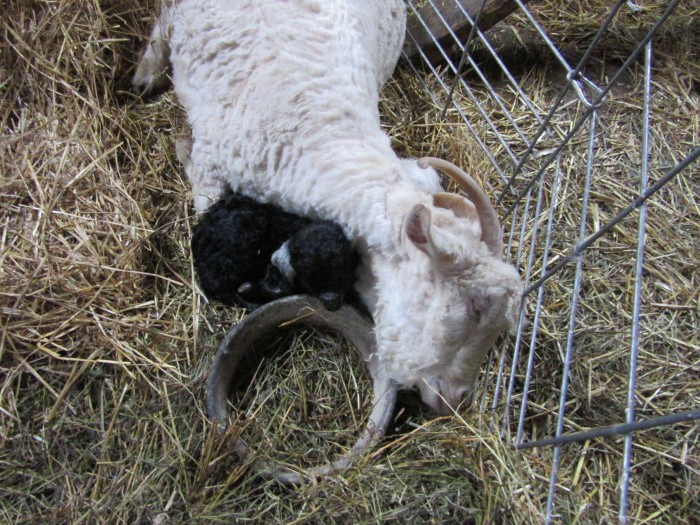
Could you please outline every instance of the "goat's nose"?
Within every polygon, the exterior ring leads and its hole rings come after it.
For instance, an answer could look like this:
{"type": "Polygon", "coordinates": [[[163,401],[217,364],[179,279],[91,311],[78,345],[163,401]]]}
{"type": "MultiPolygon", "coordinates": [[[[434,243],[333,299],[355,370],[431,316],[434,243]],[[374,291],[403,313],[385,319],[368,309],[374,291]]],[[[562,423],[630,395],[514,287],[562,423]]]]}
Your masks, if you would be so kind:
{"type": "Polygon", "coordinates": [[[448,392],[444,392],[443,396],[448,405],[453,409],[456,410],[470,406],[473,398],[473,390],[465,387],[460,387],[448,392]]]}

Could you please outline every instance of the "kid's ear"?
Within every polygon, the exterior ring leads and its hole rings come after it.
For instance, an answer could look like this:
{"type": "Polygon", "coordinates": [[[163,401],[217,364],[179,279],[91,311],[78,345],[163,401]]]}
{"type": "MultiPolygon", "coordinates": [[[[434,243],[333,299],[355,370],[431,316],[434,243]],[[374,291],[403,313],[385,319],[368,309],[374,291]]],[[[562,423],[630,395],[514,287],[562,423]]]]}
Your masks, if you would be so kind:
{"type": "Polygon", "coordinates": [[[261,291],[267,296],[268,300],[276,299],[284,296],[291,295],[294,291],[293,285],[286,278],[272,263],[267,268],[266,275],[259,283],[261,291]]]}

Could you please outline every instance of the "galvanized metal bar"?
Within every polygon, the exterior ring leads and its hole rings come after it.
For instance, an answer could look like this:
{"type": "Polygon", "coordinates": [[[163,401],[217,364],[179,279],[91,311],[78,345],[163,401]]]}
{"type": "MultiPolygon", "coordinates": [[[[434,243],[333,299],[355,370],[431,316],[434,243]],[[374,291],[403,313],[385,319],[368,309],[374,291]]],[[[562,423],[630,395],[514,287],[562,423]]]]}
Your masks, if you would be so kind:
{"type": "MultiPolygon", "coordinates": [[[[524,4],[519,0],[515,0],[525,15],[547,46],[552,52],[555,57],[562,67],[566,69],[568,73],[573,73],[576,69],[571,67],[561,52],[524,4]]],[[[608,15],[609,20],[603,23],[603,27],[609,25],[609,21],[614,17],[621,6],[626,0],[617,0],[616,4],[611,9],[608,15]]],[[[600,31],[589,48],[596,44],[600,34],[600,31]]]]}
{"type": "Polygon", "coordinates": [[[484,369],[485,371],[481,381],[482,390],[481,395],[481,399],[479,405],[479,410],[483,413],[486,409],[487,400],[488,394],[488,389],[489,381],[491,374],[493,363],[495,353],[494,353],[493,349],[490,349],[488,354],[487,363],[484,369]]]}
{"type": "MultiPolygon", "coordinates": [[[[604,88],[599,93],[596,100],[591,104],[562,140],[559,145],[547,158],[521,191],[516,199],[522,198],[529,189],[542,174],[546,168],[577,132],[588,118],[603,102],[610,89],[616,85],[620,77],[630,66],[634,62],[646,43],[650,41],[665,21],[672,13],[680,0],[673,0],[667,7],[654,25],[604,88]]],[[[568,77],[569,82],[563,87],[545,119],[546,126],[548,125],[569,88],[572,78],[578,75],[589,58],[594,46],[604,33],[613,17],[608,16],[593,40],[586,53],[572,73],[568,77]]],[[[531,153],[544,130],[541,126],[534,136],[532,144],[515,170],[509,181],[503,189],[497,202],[500,203],[510,189],[516,178],[524,166],[525,161],[531,153]]],[[[512,211],[512,207],[504,213],[507,217],[512,211]]]]}
{"type": "MultiPolygon", "coordinates": [[[[514,214],[511,226],[508,230],[508,240],[506,248],[506,260],[516,264],[521,252],[519,250],[515,258],[511,257],[516,228],[515,227],[515,216],[514,214]]],[[[497,382],[493,399],[497,399],[500,388],[500,382],[503,376],[502,372],[504,363],[506,347],[509,346],[504,339],[501,346],[501,357],[499,367],[499,372],[497,375],[497,382]]],[[[483,384],[488,386],[494,359],[494,352],[492,348],[489,352],[488,361],[486,366],[483,384]]],[[[483,387],[480,408],[482,411],[486,411],[488,389],[483,387]]],[[[521,320],[518,327],[519,331],[523,330],[523,324],[521,320]]]]}
{"type": "MultiPolygon", "coordinates": [[[[482,104],[468,85],[464,81],[460,84],[467,94],[469,98],[488,126],[496,139],[507,154],[514,166],[518,163],[518,159],[492,121],[489,117],[482,104]]],[[[451,61],[448,54],[439,43],[437,38],[433,34],[427,23],[423,20],[415,9],[411,0],[406,3],[413,9],[416,14],[417,19],[421,22],[427,34],[434,40],[435,46],[443,57],[445,61],[454,72],[457,73],[457,68],[451,61]]],[[[443,87],[448,95],[447,105],[451,104],[457,108],[458,106],[454,100],[453,93],[447,87],[443,87]]],[[[441,114],[441,118],[444,117],[444,110],[441,114]]],[[[444,82],[440,79],[440,83],[444,86],[444,82]]],[[[432,64],[428,66],[433,69],[432,64]]],[[[459,112],[463,115],[460,108],[459,112]]]]}
{"type": "Polygon", "coordinates": [[[563,258],[525,291],[526,295],[530,293],[561,270],[564,266],[573,260],[578,258],[584,251],[624,219],[631,213],[644,204],[646,201],[700,157],[700,146],[693,149],[685,158],[670,170],[655,183],[650,186],[629,205],[583,242],[576,246],[568,255],[563,258]]]}
{"type": "MultiPolygon", "coordinates": [[[[583,255],[580,255],[577,260],[573,290],[571,296],[571,308],[565,353],[563,364],[556,432],[554,436],[561,436],[563,432],[564,420],[568,391],[570,367],[574,346],[574,336],[576,326],[581,283],[583,274],[583,255]]],[[[579,239],[585,239],[587,218],[593,167],[596,121],[596,112],[590,120],[586,171],[583,192],[581,217],[579,231],[579,239]]],[[[553,506],[558,475],[561,451],[560,447],[556,447],[554,451],[545,515],[545,523],[551,523],[553,515],[553,506]]]]}
{"type": "MultiPolygon", "coordinates": [[[[540,125],[544,124],[538,110],[534,105],[515,79],[496,51],[491,44],[486,34],[477,27],[477,35],[508,80],[508,82],[515,91],[519,97],[532,113],[535,118],[540,125]]],[[[467,10],[463,8],[460,2],[457,2],[466,19],[474,26],[475,22],[471,17],[467,10]]],[[[480,72],[481,68],[472,60],[469,64],[480,72]]],[[[546,129],[547,136],[551,136],[551,131],[546,129]]]]}
{"type": "MultiPolygon", "coordinates": [[[[458,67],[455,68],[453,62],[448,60],[448,64],[455,75],[448,95],[448,99],[439,118],[444,118],[448,108],[453,99],[454,94],[457,84],[466,90],[471,91],[468,85],[461,76],[464,67],[465,61],[468,61],[472,69],[480,79],[488,92],[491,98],[499,107],[508,121],[513,127],[525,144],[529,147],[529,141],[519,126],[502,100],[486,77],[481,69],[472,58],[468,52],[468,47],[469,40],[463,46],[457,37],[451,29],[444,18],[440,15],[438,10],[437,14],[439,18],[462,51],[462,55],[458,67]]],[[[428,0],[432,6],[433,4],[432,0],[428,0]]],[[[472,25],[473,29],[477,26],[472,25]]],[[[470,39],[472,35],[470,32],[470,39]]]]}
{"type": "MultiPolygon", "coordinates": [[[[537,345],[537,340],[540,317],[545,288],[546,287],[542,286],[538,288],[538,293],[535,306],[535,313],[532,325],[532,331],[529,348],[529,352],[523,394],[516,438],[516,445],[522,441],[524,430],[524,424],[527,411],[527,404],[533,368],[535,352],[537,345]]],[[[548,212],[545,242],[542,263],[542,273],[545,270],[549,257],[551,246],[554,212],[557,208],[556,203],[556,197],[558,190],[561,171],[561,156],[557,161],[555,171],[552,182],[550,206],[548,212]]],[[[530,249],[533,254],[535,250],[534,241],[530,249]]],[[[538,198],[538,205],[541,200],[541,194],[538,198]]],[[[543,188],[544,184],[539,185],[543,188]]]]}
{"type": "MultiPolygon", "coordinates": [[[[626,424],[632,424],[635,420],[635,402],[637,367],[640,333],[640,322],[643,282],[642,275],[644,264],[644,248],[646,236],[647,206],[644,202],[640,207],[638,230],[632,322],[626,414],[626,424]]],[[[649,139],[650,129],[651,66],[652,54],[652,43],[648,42],[645,47],[643,103],[640,178],[640,194],[647,190],[648,182],[649,139]]],[[[618,520],[621,524],[627,524],[627,512],[632,450],[632,434],[625,435],[623,458],[620,481],[620,498],[618,520]]]]}
{"type": "MultiPolygon", "coordinates": [[[[595,90],[599,89],[596,84],[592,82],[582,75],[581,67],[572,68],[568,63],[559,50],[530,12],[520,0],[514,0],[519,5],[530,22],[557,59],[567,72],[567,76],[577,81],[582,81],[589,87],[595,90]]],[[[599,30],[593,41],[589,46],[579,64],[585,64],[589,59],[595,46],[603,33],[599,30]]],[[[611,9],[606,19],[603,23],[602,28],[606,28],[615,16],[625,0],[619,0],[611,9]]],[[[591,105],[581,87],[574,81],[573,86],[581,102],[587,105],[591,105]]]]}
{"type": "MultiPolygon", "coordinates": [[[[508,180],[505,174],[477,133],[470,121],[464,113],[457,102],[453,100],[453,105],[469,130],[477,143],[484,152],[489,161],[503,181],[508,180]]],[[[419,48],[419,51],[423,60],[440,84],[442,89],[446,91],[446,87],[436,69],[419,48]]],[[[434,98],[425,84],[426,83],[420,82],[429,94],[431,99],[436,107],[440,107],[439,102],[434,98]]],[[[411,62],[407,60],[408,65],[417,76],[421,77],[411,62]]],[[[407,38],[414,38],[411,34],[407,33],[407,38]]],[[[411,5],[409,0],[406,5],[411,5]]]]}
{"type": "Polygon", "coordinates": [[[700,409],[693,409],[693,410],[674,413],[643,420],[638,420],[631,423],[618,424],[551,438],[517,444],[515,448],[521,450],[536,448],[558,446],[574,442],[582,442],[605,437],[623,436],[636,432],[664,426],[668,426],[681,423],[700,419],[700,409]]]}
{"type": "MultiPolygon", "coordinates": [[[[406,41],[403,48],[403,52],[411,61],[418,58],[418,49],[422,49],[427,57],[431,60],[439,60],[439,54],[435,51],[434,38],[453,55],[454,37],[444,31],[436,16],[438,12],[443,15],[460,40],[467,38],[472,26],[461,15],[460,10],[465,9],[475,14],[480,8],[482,0],[454,0],[434,0],[438,7],[438,11],[432,6],[421,2],[419,9],[420,14],[432,29],[434,34],[432,38],[421,30],[418,30],[416,17],[409,15],[407,22],[408,31],[415,32],[416,42],[406,41]]],[[[482,12],[478,26],[485,31],[492,27],[518,8],[513,0],[487,0],[482,12]]]]}
{"type": "MultiPolygon", "coordinates": [[[[408,64],[423,88],[428,95],[435,106],[439,107],[439,103],[423,80],[418,72],[410,61],[408,64]]],[[[505,179],[505,175],[491,155],[487,155],[488,158],[496,171],[504,181],[505,179]]],[[[465,124],[469,130],[474,134],[475,132],[470,122],[462,112],[458,105],[455,103],[457,111],[463,118],[465,124]]],[[[444,86],[437,73],[431,66],[431,70],[442,86],[444,86]]],[[[482,149],[487,147],[480,142],[478,137],[475,135],[477,142],[482,149]]],[[[486,149],[483,151],[489,152],[486,149]]]]}
{"type": "MultiPolygon", "coordinates": [[[[518,325],[512,359],[511,368],[505,402],[503,409],[504,413],[502,423],[502,435],[506,435],[509,431],[510,407],[514,389],[515,377],[519,359],[521,344],[523,336],[525,307],[523,302],[520,307],[518,325]]],[[[528,215],[531,198],[531,191],[526,196],[522,214],[520,237],[520,239],[525,238],[527,221],[525,219],[528,215]]],[[[520,242],[518,248],[518,254],[515,260],[520,260],[524,242],[520,242]]],[[[525,287],[527,287],[527,282],[529,278],[529,271],[525,277],[525,287]]]]}
{"type": "MultiPolygon", "coordinates": [[[[506,354],[504,345],[502,349],[500,362],[499,363],[499,369],[493,397],[491,409],[494,414],[498,405],[498,401],[500,397],[500,393],[504,377],[505,364],[507,355],[506,354]]],[[[516,214],[512,214],[511,220],[510,231],[512,232],[516,231],[516,222],[515,224],[516,214]]],[[[523,328],[522,324],[523,324],[521,319],[519,323],[518,331],[521,332],[523,328]]],[[[511,248],[512,233],[509,242],[509,253],[511,248]]]]}
{"type": "MultiPolygon", "coordinates": [[[[478,17],[474,21],[458,1],[454,1],[472,26],[469,39],[480,38],[518,97],[499,96],[500,86],[491,85],[484,71],[469,54],[469,43],[462,44],[448,25],[445,35],[454,39],[457,45],[447,44],[455,58],[455,49],[462,51],[458,64],[450,60],[447,51],[436,42],[449,68],[446,76],[441,78],[435,65],[423,54],[422,58],[447,95],[447,102],[430,97],[445,117],[451,103],[499,175],[506,183],[501,189],[498,200],[511,199],[502,222],[510,222],[509,253],[514,239],[519,237],[516,260],[521,262],[525,250],[529,249],[524,276],[526,298],[536,293],[527,360],[523,362],[526,340],[526,324],[522,307],[513,352],[508,352],[509,344],[503,343],[497,365],[494,353],[490,354],[484,380],[495,380],[492,399],[488,399],[489,389],[484,387],[480,404],[482,409],[493,411],[491,423],[497,427],[499,418],[502,436],[511,432],[510,418],[515,416],[514,400],[520,401],[515,445],[517,449],[547,446],[554,447],[545,513],[546,523],[554,522],[562,444],[618,435],[624,436],[619,484],[618,522],[626,524],[633,454],[633,432],[700,418],[700,408],[641,421],[636,420],[635,399],[638,354],[641,349],[641,331],[643,295],[642,281],[647,222],[647,200],[700,158],[700,146],[691,146],[685,158],[669,169],[653,183],[649,185],[649,142],[651,134],[651,41],[681,0],[666,1],[663,12],[607,83],[601,86],[584,76],[583,70],[621,8],[638,9],[630,0],[616,0],[580,60],[573,67],[522,0],[513,0],[568,76],[544,116],[533,104],[503,62],[485,34],[478,29],[478,17]],[[632,319],[625,415],[625,423],[565,435],[567,401],[573,356],[575,352],[581,289],[585,276],[584,256],[589,248],[639,208],[632,304],[632,319]],[[628,205],[586,238],[587,207],[591,192],[595,153],[594,144],[599,110],[607,96],[643,53],[644,59],[644,82],[639,193],[628,205]],[[559,351],[562,361],[555,437],[527,442],[526,421],[533,402],[528,402],[535,379],[534,368],[538,342],[544,332],[541,326],[547,281],[576,260],[573,289],[568,299],[571,305],[565,348],[559,351]],[[564,257],[551,262],[559,181],[567,147],[571,147],[571,138],[587,132],[588,151],[579,239],[564,257]],[[538,159],[533,155],[538,142],[545,133],[552,136],[553,123],[565,106],[565,101],[573,90],[582,106],[579,116],[563,131],[554,146],[538,159]],[[502,156],[495,158],[485,140],[475,133],[477,127],[462,110],[455,97],[458,88],[462,88],[477,109],[489,131],[488,142],[502,147],[515,166],[507,178],[508,165],[501,168],[502,156]],[[511,104],[525,104],[538,123],[537,131],[528,138],[507,107],[511,104]],[[517,133],[516,140],[506,141],[485,109],[493,104],[481,104],[486,96],[492,99],[503,115],[503,124],[517,133]],[[534,254],[543,248],[540,215],[546,212],[545,185],[551,164],[555,162],[542,259],[538,260],[534,254]],[[460,74],[468,64],[484,85],[485,94],[473,92],[460,74]],[[532,202],[535,184],[539,184],[536,202],[532,202]],[[526,148],[522,156],[519,151],[520,139],[526,148]],[[536,278],[534,268],[542,263],[536,278]],[[529,217],[534,208],[534,225],[529,217]],[[522,240],[531,235],[526,247],[522,240]],[[496,140],[489,140],[492,132],[496,140]]],[[[445,20],[436,8],[434,0],[427,0],[444,25],[445,20]]],[[[414,9],[414,1],[407,0],[407,5],[414,9]]]]}
{"type": "MultiPolygon", "coordinates": [[[[452,85],[448,94],[448,98],[452,99],[457,83],[461,76],[466,59],[468,55],[468,50],[480,20],[487,0],[482,0],[481,4],[478,10],[468,36],[464,44],[459,43],[459,40],[449,28],[450,33],[456,41],[461,46],[462,52],[456,73],[455,80],[452,85]]],[[[443,118],[447,110],[447,104],[441,114],[441,118],[443,118]]],[[[455,0],[458,6],[463,9],[459,1],[455,0]]],[[[432,0],[429,0],[430,4],[434,7],[432,0]]],[[[441,20],[444,22],[444,18],[440,15],[441,20]]],[[[438,10],[435,11],[439,14],[438,10]]]]}

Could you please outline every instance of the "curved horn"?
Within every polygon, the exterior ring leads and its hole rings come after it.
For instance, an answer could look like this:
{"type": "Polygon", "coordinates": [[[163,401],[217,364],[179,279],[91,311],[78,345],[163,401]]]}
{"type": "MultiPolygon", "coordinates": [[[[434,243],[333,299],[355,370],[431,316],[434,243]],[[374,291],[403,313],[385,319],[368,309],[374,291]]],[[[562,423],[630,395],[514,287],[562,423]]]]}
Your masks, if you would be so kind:
{"type": "Polygon", "coordinates": [[[439,158],[431,157],[424,157],[417,161],[419,166],[423,168],[432,167],[444,173],[456,182],[461,189],[465,192],[476,208],[480,220],[482,231],[482,239],[494,255],[501,258],[503,251],[503,233],[496,212],[487,195],[474,179],[454,164],[439,158]]]}
{"type": "Polygon", "coordinates": [[[480,221],[478,213],[472,201],[460,195],[453,193],[444,192],[433,194],[433,204],[438,207],[452,210],[457,217],[462,217],[474,221],[480,221]]]}
{"type": "MultiPolygon", "coordinates": [[[[363,317],[352,307],[345,305],[335,312],[327,311],[318,299],[307,296],[290,296],[269,303],[252,312],[231,330],[220,346],[213,360],[207,384],[207,406],[210,420],[222,423],[221,429],[225,429],[227,418],[227,401],[232,381],[241,359],[255,348],[255,343],[261,338],[283,327],[296,323],[331,329],[345,336],[357,349],[367,363],[374,384],[373,408],[368,421],[366,430],[348,454],[339,458],[331,464],[313,468],[301,473],[271,462],[253,462],[254,469],[263,476],[277,479],[285,483],[300,483],[307,479],[332,473],[337,470],[347,468],[355,458],[374,445],[383,435],[391,420],[395,406],[397,387],[394,383],[381,375],[372,355],[375,350],[372,324],[363,317]]],[[[248,459],[250,454],[247,445],[239,438],[234,446],[235,452],[243,459],[248,459]]]]}

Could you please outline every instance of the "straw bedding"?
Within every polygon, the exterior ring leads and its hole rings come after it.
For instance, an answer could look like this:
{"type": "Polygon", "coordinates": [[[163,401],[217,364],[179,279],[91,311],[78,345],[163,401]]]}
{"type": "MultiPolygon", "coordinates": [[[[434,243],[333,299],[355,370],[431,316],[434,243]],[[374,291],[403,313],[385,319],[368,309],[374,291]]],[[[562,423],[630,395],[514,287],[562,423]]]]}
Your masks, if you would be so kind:
{"type": "MultiPolygon", "coordinates": [[[[248,389],[239,392],[238,426],[222,437],[206,422],[203,394],[208,366],[217,343],[244,312],[206,304],[197,293],[188,246],[193,218],[188,185],[174,156],[174,137],[187,131],[172,92],[143,101],[131,93],[127,82],[156,6],[127,0],[96,2],[11,0],[5,4],[0,58],[0,101],[0,521],[7,523],[215,523],[220,522],[373,523],[407,519],[417,523],[534,523],[541,519],[552,451],[515,452],[491,427],[489,415],[473,410],[458,417],[434,419],[408,396],[385,443],[372,461],[364,461],[337,478],[293,489],[251,476],[231,450],[232,435],[243,428],[250,440],[272,444],[265,452],[295,465],[315,464],[350,447],[368,412],[368,382],[354,353],[327,335],[301,334],[288,352],[265,361],[248,389]]],[[[699,406],[698,265],[700,226],[698,177],[685,175],[666,187],[650,204],[638,413],[650,416],[699,406]]],[[[572,406],[566,430],[623,421],[636,219],[633,214],[587,252],[572,382],[572,406]]],[[[655,179],[700,141],[697,15],[687,2],[666,26],[655,53],[651,178],[655,179]]],[[[632,522],[699,523],[698,426],[686,424],[640,434],[636,441],[630,511],[632,522]]],[[[402,155],[440,155],[467,167],[495,192],[502,184],[453,113],[440,120],[438,109],[411,73],[401,69],[383,97],[384,121],[402,155]]],[[[639,141],[641,67],[634,67],[600,118],[600,153],[588,221],[592,232],[635,196],[639,141]]],[[[619,438],[566,446],[563,451],[558,504],[562,523],[615,521],[620,457],[619,438]]],[[[573,268],[568,268],[547,287],[530,405],[535,410],[527,428],[533,437],[552,435],[560,374],[558,358],[565,343],[573,268]]],[[[557,194],[551,194],[551,178],[545,178],[541,226],[548,206],[557,204],[552,256],[563,256],[577,238],[586,144],[580,137],[571,144],[557,194]]],[[[536,11],[552,38],[573,53],[600,25],[604,2],[543,2],[536,11]]],[[[660,2],[645,2],[652,7],[639,18],[621,19],[596,55],[600,78],[625,55],[659,12],[660,2]]],[[[544,109],[556,91],[556,75],[534,47],[519,80],[544,109]]],[[[533,218],[525,230],[518,221],[513,247],[524,266],[533,218]]],[[[555,116],[558,129],[564,129],[580,109],[573,103],[555,116]]],[[[438,98],[443,95],[427,75],[423,80],[438,98]]],[[[494,157],[503,158],[501,146],[490,140],[494,157]]],[[[543,256],[538,244],[534,268],[543,256]]]]}

